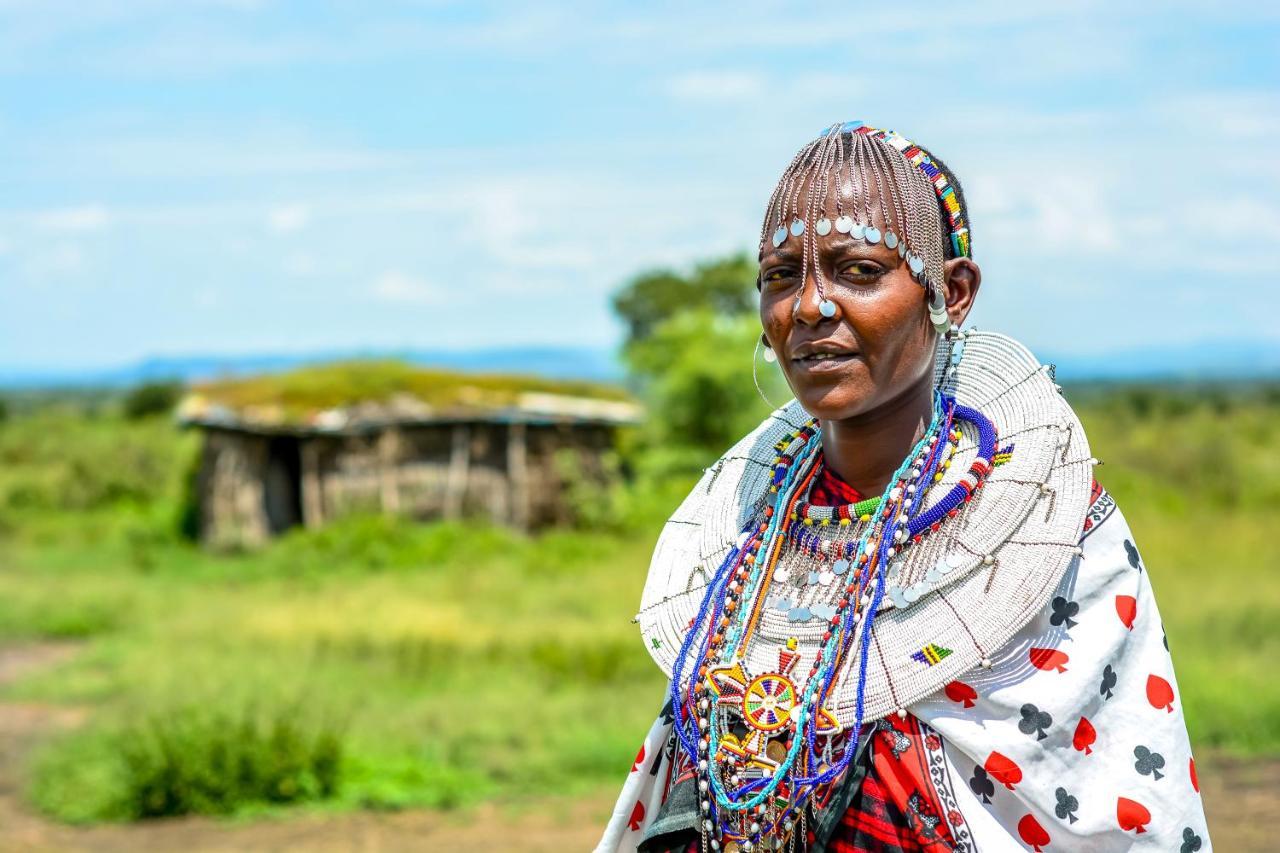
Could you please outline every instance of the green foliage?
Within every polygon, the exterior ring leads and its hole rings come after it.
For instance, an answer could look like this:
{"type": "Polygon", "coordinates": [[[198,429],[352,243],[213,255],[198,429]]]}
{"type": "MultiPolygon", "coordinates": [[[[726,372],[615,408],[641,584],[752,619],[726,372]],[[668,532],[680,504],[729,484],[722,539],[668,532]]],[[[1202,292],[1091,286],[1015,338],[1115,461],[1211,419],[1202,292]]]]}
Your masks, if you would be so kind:
{"type": "MultiPolygon", "coordinates": [[[[644,428],[648,446],[666,451],[671,468],[702,468],[754,427],[771,411],[754,384],[751,361],[760,332],[758,319],[752,315],[721,316],[704,310],[681,313],[661,323],[650,337],[634,345],[627,356],[633,370],[647,379],[645,394],[648,420],[644,428]]],[[[761,386],[772,402],[780,405],[790,399],[779,370],[761,359],[757,367],[761,386]]]]}
{"type": "Polygon", "coordinates": [[[300,707],[279,707],[267,715],[249,708],[236,713],[183,706],[136,723],[124,723],[71,736],[45,753],[37,765],[33,797],[44,809],[70,820],[132,820],[193,814],[228,814],[259,804],[279,805],[334,798],[340,789],[344,747],[341,731],[329,724],[303,724],[304,714],[300,707]],[[74,760],[77,755],[90,757],[91,769],[74,760]]]}
{"type": "Polygon", "coordinates": [[[145,382],[131,389],[124,398],[122,407],[125,417],[134,420],[152,416],[171,414],[183,391],[183,385],[179,380],[145,382]]]}
{"type": "Polygon", "coordinates": [[[744,254],[707,262],[698,266],[687,276],[668,270],[653,271],[634,277],[614,295],[613,306],[627,327],[626,349],[649,338],[666,321],[686,312],[707,310],[716,315],[733,317],[754,312],[758,301],[754,284],[758,275],[757,265],[744,254]]]}
{"type": "Polygon", "coordinates": [[[9,406],[7,401],[4,397],[0,397],[0,424],[3,424],[9,417],[9,406]]]}

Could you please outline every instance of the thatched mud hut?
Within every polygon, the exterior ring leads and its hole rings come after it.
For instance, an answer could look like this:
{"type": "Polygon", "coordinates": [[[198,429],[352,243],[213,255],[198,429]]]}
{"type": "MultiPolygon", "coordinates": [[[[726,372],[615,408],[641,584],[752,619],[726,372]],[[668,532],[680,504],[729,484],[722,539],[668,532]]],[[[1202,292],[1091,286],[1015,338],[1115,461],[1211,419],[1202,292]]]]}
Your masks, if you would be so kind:
{"type": "Polygon", "coordinates": [[[205,433],[195,489],[200,540],[216,547],[252,547],[293,526],[317,527],[346,514],[374,511],[401,514],[421,519],[483,517],[524,530],[570,521],[573,507],[566,498],[570,479],[604,484],[614,474],[607,460],[619,428],[638,419],[639,407],[617,389],[591,384],[425,370],[394,362],[356,363],[309,368],[282,375],[223,381],[197,386],[178,408],[179,422],[205,433]]]}

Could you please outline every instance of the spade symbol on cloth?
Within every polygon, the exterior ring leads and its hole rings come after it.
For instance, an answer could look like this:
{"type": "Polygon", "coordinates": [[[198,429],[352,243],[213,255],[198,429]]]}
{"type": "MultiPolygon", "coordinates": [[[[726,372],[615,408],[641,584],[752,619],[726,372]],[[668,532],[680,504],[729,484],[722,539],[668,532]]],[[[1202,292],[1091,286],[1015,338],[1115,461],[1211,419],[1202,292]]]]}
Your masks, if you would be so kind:
{"type": "Polygon", "coordinates": [[[1092,753],[1092,746],[1096,741],[1097,734],[1095,729],[1088,719],[1082,716],[1078,724],[1073,737],[1073,747],[1078,751],[1082,751],[1087,755],[1092,753]]]}
{"type": "Polygon", "coordinates": [[[1158,771],[1165,766],[1165,760],[1161,754],[1153,752],[1147,747],[1142,744],[1134,748],[1134,754],[1136,758],[1135,769],[1142,775],[1152,775],[1154,781],[1162,778],[1163,774],[1158,771]]]}
{"type": "Polygon", "coordinates": [[[1029,658],[1032,665],[1044,671],[1056,671],[1060,673],[1066,672],[1066,665],[1069,661],[1069,655],[1057,649],[1033,647],[1029,651],[1029,658]]]}
{"type": "Polygon", "coordinates": [[[984,804],[990,804],[991,798],[995,791],[994,783],[988,777],[987,771],[982,766],[975,766],[972,777],[969,781],[969,786],[975,795],[981,798],[984,804]]]}
{"type": "Polygon", "coordinates": [[[646,750],[645,745],[642,744],[635,758],[631,772],[636,772],[639,768],[640,764],[644,761],[646,750]]]}
{"type": "Polygon", "coordinates": [[[1201,849],[1202,845],[1201,839],[1189,826],[1183,829],[1183,840],[1178,853],[1195,853],[1201,849]]]}
{"type": "Polygon", "coordinates": [[[1014,790],[1016,784],[1022,781],[1023,775],[1019,766],[1012,760],[1000,753],[993,751],[987,759],[983,766],[991,778],[1000,783],[1010,790],[1014,790]]]}
{"type": "Polygon", "coordinates": [[[1050,624],[1056,627],[1065,624],[1067,630],[1075,627],[1077,622],[1072,618],[1079,614],[1079,603],[1071,601],[1061,596],[1056,596],[1051,603],[1052,614],[1050,618],[1050,624]]]}
{"type": "Polygon", "coordinates": [[[641,827],[645,814],[645,809],[643,803],[638,800],[634,807],[628,822],[628,827],[633,831],[638,831],[641,827]]]}
{"type": "Polygon", "coordinates": [[[1018,724],[1019,731],[1028,735],[1036,734],[1038,740],[1044,740],[1047,736],[1044,730],[1052,725],[1052,718],[1050,714],[1039,710],[1035,704],[1027,703],[1022,706],[1020,710],[1022,718],[1018,724]]]}
{"type": "Polygon", "coordinates": [[[1104,670],[1099,693],[1109,700],[1113,695],[1112,689],[1116,686],[1117,680],[1117,676],[1112,666],[1107,664],[1104,670]]]}
{"type": "Polygon", "coordinates": [[[1042,846],[1050,844],[1050,838],[1047,832],[1032,815],[1028,813],[1021,818],[1018,824],[1018,832],[1023,841],[1030,846],[1037,853],[1041,853],[1042,846]]]}
{"type": "Polygon", "coordinates": [[[1055,810],[1055,814],[1060,819],[1068,819],[1069,823],[1077,822],[1078,818],[1074,813],[1079,809],[1079,804],[1077,798],[1071,795],[1062,787],[1058,787],[1055,792],[1057,803],[1055,810]]]}
{"type": "Polygon", "coordinates": [[[1174,694],[1170,683],[1158,675],[1150,674],[1146,686],[1147,697],[1151,705],[1155,708],[1164,708],[1171,714],[1173,710],[1174,694]]]}
{"type": "Polygon", "coordinates": [[[669,697],[660,712],[660,716],[662,719],[664,725],[668,725],[672,723],[674,719],[671,701],[669,697]]]}
{"type": "Polygon", "coordinates": [[[963,707],[968,708],[974,707],[975,701],[978,695],[972,686],[959,681],[951,681],[944,688],[944,692],[948,699],[952,701],[962,703],[963,707]]]}
{"type": "Polygon", "coordinates": [[[1120,620],[1128,630],[1132,630],[1137,613],[1137,601],[1133,596],[1125,595],[1117,595],[1115,598],[1115,605],[1117,614],[1120,620]]]}
{"type": "Polygon", "coordinates": [[[1131,540],[1127,539],[1124,542],[1124,546],[1130,565],[1141,572],[1141,559],[1139,553],[1134,544],[1131,540]]]}
{"type": "Polygon", "coordinates": [[[1120,828],[1125,831],[1133,830],[1138,834],[1146,832],[1145,825],[1151,821],[1151,815],[1147,808],[1140,803],[1124,797],[1118,797],[1117,802],[1117,818],[1120,828]]]}

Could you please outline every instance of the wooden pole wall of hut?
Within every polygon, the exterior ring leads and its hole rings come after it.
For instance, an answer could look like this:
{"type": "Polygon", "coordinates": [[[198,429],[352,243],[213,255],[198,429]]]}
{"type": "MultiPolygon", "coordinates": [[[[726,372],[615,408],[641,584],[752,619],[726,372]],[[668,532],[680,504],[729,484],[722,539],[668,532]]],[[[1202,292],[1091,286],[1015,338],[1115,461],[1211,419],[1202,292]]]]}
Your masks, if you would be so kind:
{"type": "Polygon", "coordinates": [[[452,433],[452,443],[445,498],[444,515],[446,519],[455,519],[461,516],[468,478],[471,438],[468,426],[464,424],[455,424],[452,433]]]}
{"type": "Polygon", "coordinates": [[[388,426],[378,438],[378,453],[380,496],[381,509],[384,513],[398,514],[400,510],[400,499],[398,457],[400,453],[401,437],[399,428],[388,426]]]}
{"type": "Polygon", "coordinates": [[[520,530],[528,530],[530,505],[527,436],[527,426],[523,423],[511,423],[508,430],[507,469],[510,497],[511,516],[510,523],[520,530]]]}
{"type": "Polygon", "coordinates": [[[316,529],[324,524],[323,492],[320,469],[320,451],[318,439],[302,439],[301,448],[301,484],[304,525],[309,529],[316,529]]]}

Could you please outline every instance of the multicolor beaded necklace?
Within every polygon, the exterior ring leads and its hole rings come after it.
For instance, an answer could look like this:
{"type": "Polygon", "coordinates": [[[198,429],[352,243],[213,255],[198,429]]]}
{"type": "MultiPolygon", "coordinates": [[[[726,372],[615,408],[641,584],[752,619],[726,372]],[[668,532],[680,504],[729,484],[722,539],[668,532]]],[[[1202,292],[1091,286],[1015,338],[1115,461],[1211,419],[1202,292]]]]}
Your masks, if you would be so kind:
{"type": "Polygon", "coordinates": [[[704,850],[795,849],[808,809],[821,807],[856,755],[863,722],[863,696],[873,622],[885,595],[885,578],[895,559],[957,512],[991,474],[997,431],[988,417],[936,391],[930,425],[891,479],[883,496],[840,507],[815,507],[805,499],[822,463],[818,424],[813,418],[775,446],[774,473],[766,496],[713,577],[676,659],[670,685],[679,745],[697,772],[704,850]],[[809,560],[823,569],[808,575],[830,584],[839,576],[834,607],[793,608],[783,599],[793,622],[823,617],[826,623],[806,679],[798,682],[793,675],[803,655],[794,636],[777,649],[777,669],[752,676],[747,667],[748,650],[756,640],[762,612],[779,598],[768,594],[789,572],[779,566],[784,557],[809,560]],[[977,432],[977,454],[965,476],[926,509],[925,496],[941,479],[962,434],[957,422],[970,425],[977,432]],[[855,721],[845,732],[828,703],[839,676],[854,658],[857,664],[855,721]],[[845,534],[844,541],[834,542],[822,535],[824,529],[845,534]]]}

